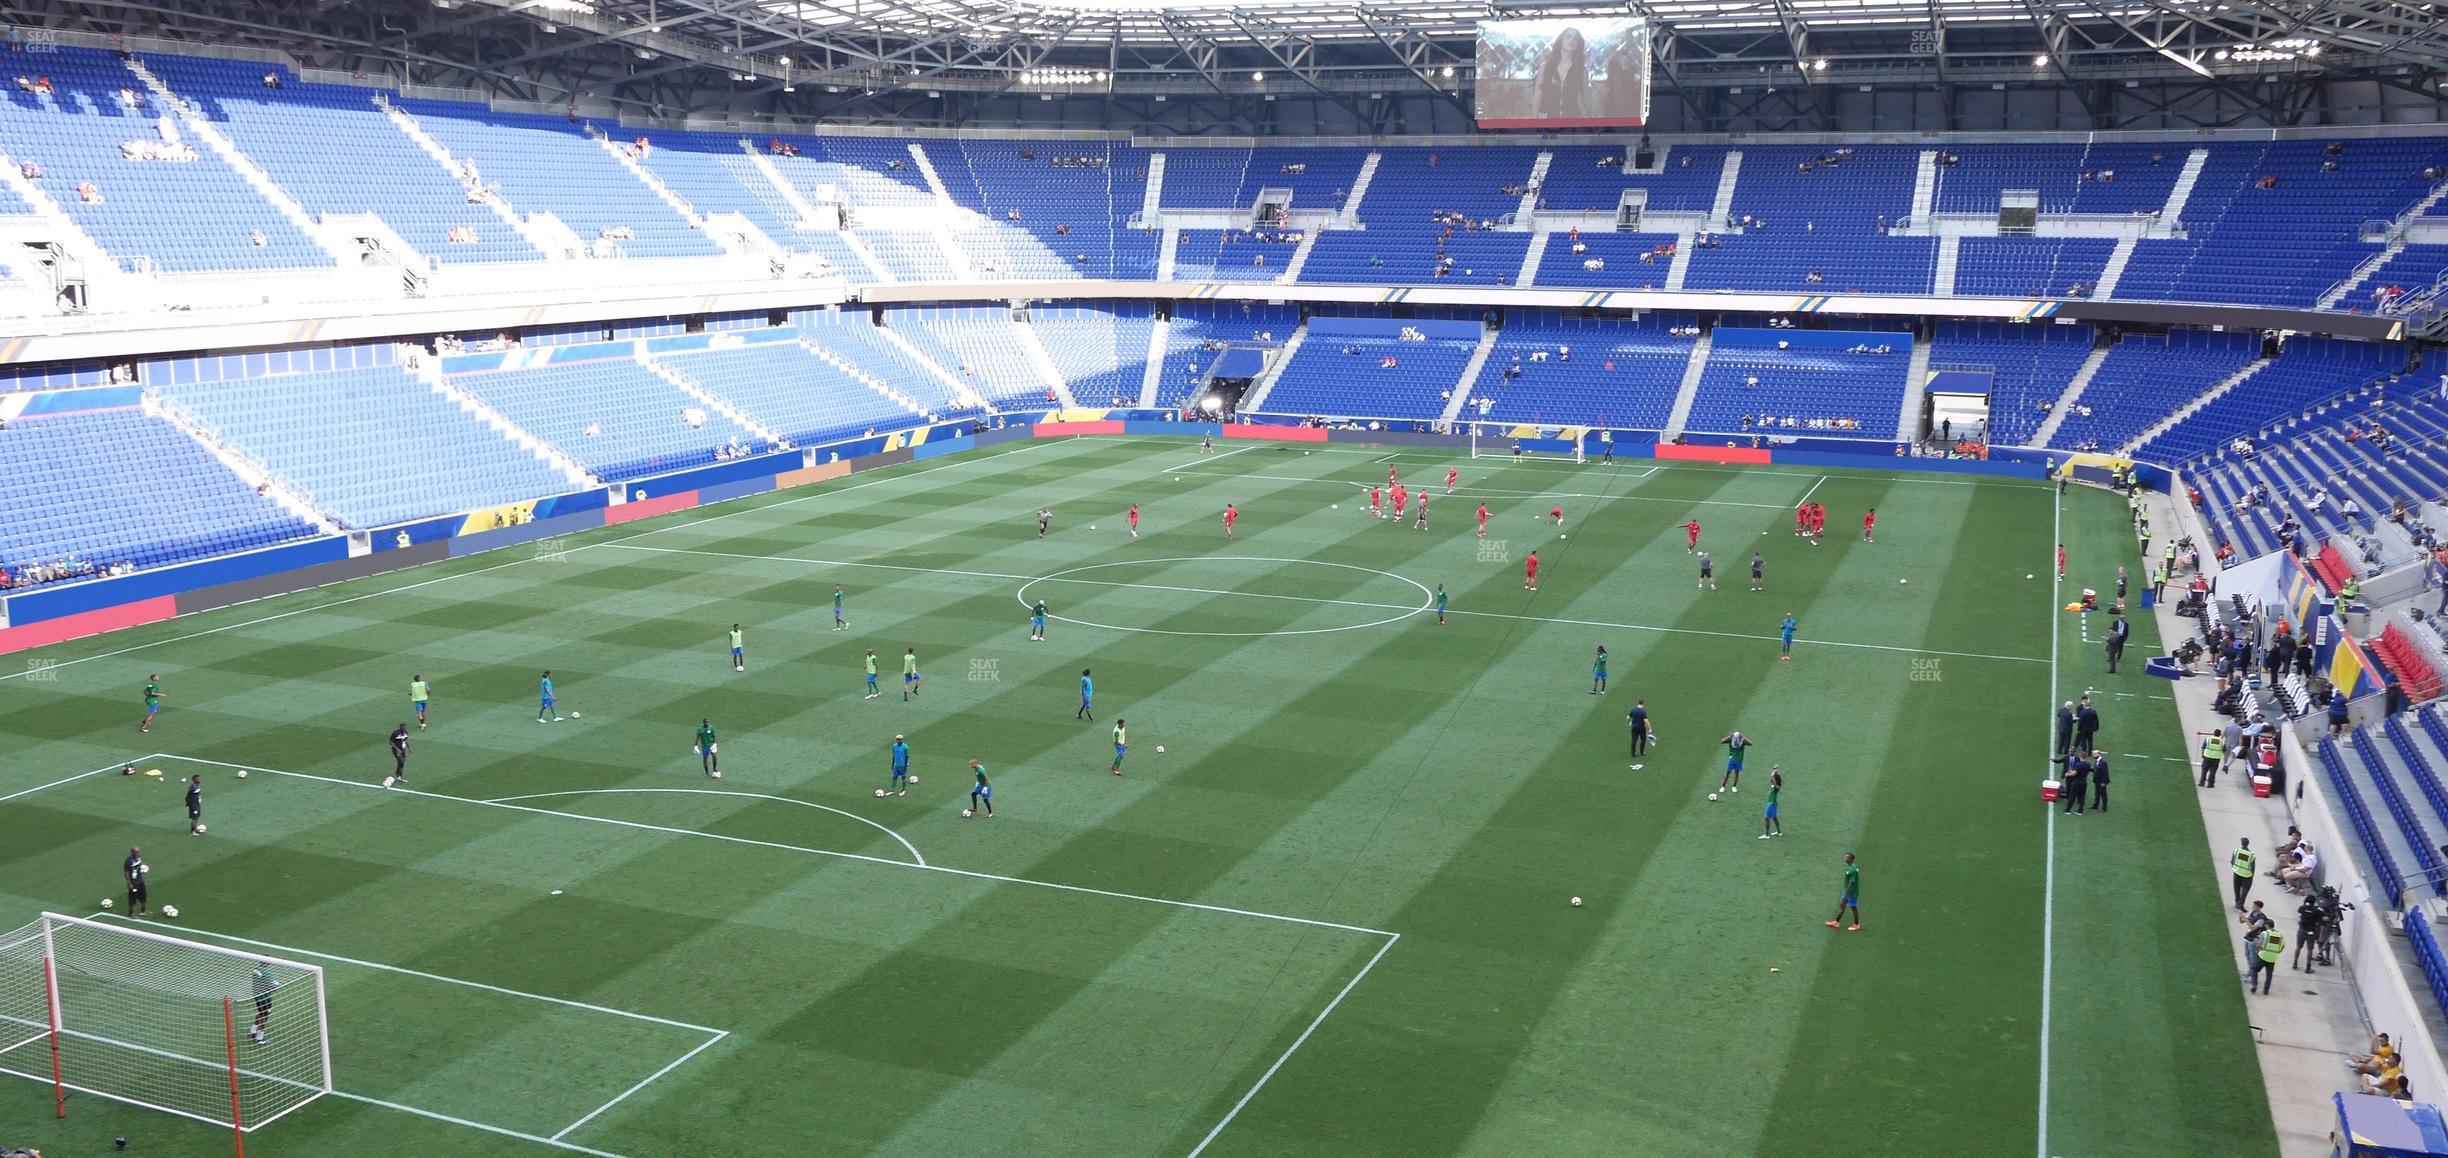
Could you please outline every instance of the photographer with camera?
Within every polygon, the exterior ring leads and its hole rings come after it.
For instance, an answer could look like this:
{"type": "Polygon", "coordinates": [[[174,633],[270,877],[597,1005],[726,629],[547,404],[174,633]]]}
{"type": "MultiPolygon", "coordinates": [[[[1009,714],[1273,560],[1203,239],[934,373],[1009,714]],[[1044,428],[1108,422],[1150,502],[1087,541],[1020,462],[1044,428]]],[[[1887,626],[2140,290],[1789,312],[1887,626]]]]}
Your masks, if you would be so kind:
{"type": "Polygon", "coordinates": [[[2324,909],[2321,896],[2316,893],[2305,897],[2298,909],[2298,933],[2291,968],[2300,971],[2309,971],[2308,962],[2318,963],[2318,954],[2315,948],[2329,922],[2329,913],[2324,909]]]}

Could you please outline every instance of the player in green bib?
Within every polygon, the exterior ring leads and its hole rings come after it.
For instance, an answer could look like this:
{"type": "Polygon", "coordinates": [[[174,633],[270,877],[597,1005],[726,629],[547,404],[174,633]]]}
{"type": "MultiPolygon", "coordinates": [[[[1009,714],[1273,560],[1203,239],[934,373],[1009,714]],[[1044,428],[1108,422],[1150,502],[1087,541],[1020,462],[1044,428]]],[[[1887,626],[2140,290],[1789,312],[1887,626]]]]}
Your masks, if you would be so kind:
{"type": "Polygon", "coordinates": [[[1434,598],[1434,604],[1438,624],[1443,625],[1447,623],[1447,594],[1444,585],[1440,583],[1436,588],[1434,598]]]}
{"type": "Polygon", "coordinates": [[[427,712],[429,697],[428,686],[420,674],[412,676],[410,687],[412,703],[419,730],[425,730],[427,726],[427,712]]]}
{"type": "Polygon", "coordinates": [[[1845,914],[1850,910],[1852,916],[1849,931],[1859,931],[1861,927],[1861,917],[1858,905],[1860,875],[1855,854],[1848,852],[1844,857],[1843,891],[1835,918],[1824,922],[1829,928],[1843,927],[1845,914]]]}
{"type": "Polygon", "coordinates": [[[880,697],[880,689],[878,685],[878,665],[875,651],[867,648],[864,658],[864,672],[867,692],[864,698],[871,699],[880,697]]]}
{"type": "Polygon", "coordinates": [[[982,810],[988,818],[993,818],[992,790],[986,770],[980,761],[974,759],[969,763],[975,776],[975,782],[971,795],[971,808],[962,814],[965,818],[974,812],[982,810]]]}
{"type": "Polygon", "coordinates": [[[1781,772],[1781,764],[1772,765],[1764,818],[1763,840],[1782,835],[1779,817],[1778,801],[1782,783],[1781,772]]]}
{"type": "Polygon", "coordinates": [[[1109,771],[1116,775],[1121,775],[1121,767],[1126,754],[1126,720],[1117,718],[1112,735],[1114,755],[1109,771]]]}
{"type": "Polygon", "coordinates": [[[835,584],[832,597],[834,627],[833,630],[838,631],[846,629],[846,621],[843,609],[843,590],[841,585],[835,584]]]}
{"type": "Polygon", "coordinates": [[[1031,608],[1031,641],[1040,641],[1044,640],[1048,610],[1045,602],[1040,598],[1034,602],[1031,608]]]}
{"type": "Polygon", "coordinates": [[[157,674],[149,674],[143,695],[145,710],[145,714],[140,724],[140,733],[149,732],[150,726],[157,715],[162,696],[159,686],[157,674]]]}
{"type": "Polygon", "coordinates": [[[904,660],[902,697],[905,702],[917,693],[921,677],[918,670],[918,663],[914,647],[910,647],[905,654],[904,660]]]}
{"type": "Polygon", "coordinates": [[[711,777],[720,779],[716,730],[708,718],[701,718],[701,722],[695,733],[696,737],[695,749],[701,760],[701,769],[711,777]]]}
{"type": "Polygon", "coordinates": [[[1604,694],[1607,689],[1608,675],[1608,655],[1604,645],[1597,646],[1593,672],[1593,682],[1590,694],[1604,694]]]}
{"type": "Polygon", "coordinates": [[[744,638],[741,626],[735,622],[728,631],[728,639],[735,672],[745,672],[744,638]]]}

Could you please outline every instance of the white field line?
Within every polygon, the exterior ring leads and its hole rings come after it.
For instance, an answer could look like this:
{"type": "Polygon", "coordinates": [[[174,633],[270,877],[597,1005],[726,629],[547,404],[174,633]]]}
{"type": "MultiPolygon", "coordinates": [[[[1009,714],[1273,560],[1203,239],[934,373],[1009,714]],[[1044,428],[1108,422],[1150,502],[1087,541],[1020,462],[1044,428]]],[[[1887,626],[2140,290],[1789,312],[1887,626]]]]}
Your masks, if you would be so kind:
{"type": "Polygon", "coordinates": [[[329,1096],[418,1116],[445,1123],[566,1151],[604,1158],[623,1158],[615,1153],[420,1108],[334,1089],[329,1096]]]}
{"type": "MultiPolygon", "coordinates": [[[[177,927],[181,935],[206,938],[318,959],[524,999],[678,1029],[713,1035],[726,1034],[725,1030],[585,1002],[516,990],[481,982],[431,973],[405,967],[264,941],[198,928],[183,922],[177,927]]],[[[148,927],[116,912],[105,912],[97,915],[119,923],[148,927]]],[[[213,763],[182,757],[170,757],[197,763],[213,763]]]]}
{"type": "Polygon", "coordinates": [[[1823,474],[1811,486],[1794,505],[1798,506],[1809,501],[1810,497],[1831,477],[1823,474]]]}
{"type": "MultiPolygon", "coordinates": [[[[1788,509],[1788,504],[1651,496],[1634,493],[1606,494],[1575,492],[1525,491],[1467,486],[1460,486],[1451,494],[1456,497],[1479,497],[1543,499],[1566,498],[1620,501],[1626,500],[1671,503],[1684,506],[1721,506],[1778,510],[1788,509]]],[[[1311,476],[1290,476],[1175,469],[1166,473],[1221,478],[1327,485],[1367,490],[1372,484],[1353,480],[1311,476]]]]}
{"type": "MultiPolygon", "coordinates": [[[[2038,1067],[2038,1158],[2051,1158],[2048,1138],[2052,1023],[2053,1019],[2054,877],[2056,855],[2055,820],[2061,809],[2045,807],[2044,916],[2038,1067]]],[[[2058,689],[2058,656],[2062,632],[2056,613],[2057,595],[2062,594],[2063,576],[2056,579],[2049,608],[2050,640],[2050,678],[2048,704],[2056,704],[2058,689]]],[[[2053,501],[2053,542],[2062,543],[2062,496],[2053,501]]],[[[2044,742],[2054,751],[2054,716],[2043,712],[2044,742]]]]}
{"type": "MultiPolygon", "coordinates": [[[[1191,463],[1210,462],[1218,460],[1254,450],[1261,449],[1261,445],[1249,445],[1219,453],[1205,454],[1192,460],[1191,463]]],[[[1166,468],[1175,473],[1188,468],[1186,463],[1184,467],[1166,468]]]]}
{"type": "MultiPolygon", "coordinates": [[[[1325,444],[1294,444],[1315,453],[1374,456],[1373,464],[1399,458],[1414,457],[1442,463],[1456,457],[1456,452],[1437,447],[1421,447],[1415,450],[1381,454],[1384,444],[1364,446],[1325,444]]],[[[2053,487],[2053,483],[2002,478],[1976,479],[1932,478],[1913,472],[1894,474],[1880,481],[1906,484],[2037,489],[2053,487]]],[[[1667,471],[1796,477],[1802,472],[1795,468],[1769,469],[1713,466],[1684,461],[1653,461],[1651,473],[1667,471]]],[[[1578,472],[1587,469],[1586,464],[1568,464],[1552,459],[1518,461],[1505,469],[1558,469],[1578,472]]],[[[1128,435],[1083,435],[1081,440],[1113,442],[1174,441],[1174,436],[1128,435]]],[[[1864,454],[1864,465],[1854,469],[1875,473],[1881,470],[1878,457],[1864,454]]],[[[1457,448],[1465,456],[1468,448],[1457,448]]]]}
{"type": "Polygon", "coordinates": [[[0,796],[0,803],[5,803],[49,789],[108,772],[117,771],[131,763],[140,764],[160,759],[160,752],[117,764],[76,774],[33,787],[23,789],[0,796]]]}
{"type": "MultiPolygon", "coordinates": [[[[1267,593],[1062,577],[1056,578],[879,563],[828,560],[689,549],[649,547],[622,543],[605,545],[634,551],[801,564],[818,567],[852,567],[1033,583],[1058,583],[1192,594],[1254,598],[1378,610],[1420,613],[1426,609],[1408,605],[1267,593]]],[[[1450,609],[1449,615],[1756,641],[1777,641],[1777,635],[1738,633],[1607,621],[1450,609]]],[[[1798,646],[1870,650],[1945,657],[2025,663],[2050,662],[2036,657],[1950,651],[1892,645],[1824,640],[1796,640],[1798,646]]]]}
{"type": "MultiPolygon", "coordinates": [[[[40,669],[47,672],[62,667],[111,658],[320,611],[324,611],[383,596],[397,594],[534,561],[535,556],[526,556],[494,565],[436,577],[409,584],[178,635],[87,656],[57,660],[40,669]]],[[[822,490],[776,502],[742,507],[702,518],[648,528],[621,538],[571,547],[570,552],[621,544],[632,540],[677,529],[702,525],[757,511],[776,509],[810,500],[836,496],[864,488],[912,478],[963,465],[995,459],[1071,439],[1043,439],[1022,444],[1014,449],[976,457],[964,457],[936,467],[888,476],[852,486],[822,490]]],[[[37,669],[0,674],[0,680],[23,678],[37,669]]]]}
{"type": "Polygon", "coordinates": [[[551,1141],[558,1142],[564,1137],[692,1059],[728,1036],[728,1032],[719,1032],[712,1037],[580,1118],[551,1136],[551,1141]]]}
{"type": "MultiPolygon", "coordinates": [[[[403,788],[381,788],[379,784],[194,757],[166,756],[171,759],[373,791],[663,833],[1003,883],[1175,907],[1383,937],[1395,936],[1391,931],[1317,919],[1264,912],[960,869],[936,864],[918,864],[904,860],[751,839],[695,830],[403,788]]],[[[718,1033],[710,1027],[683,1026],[718,1033]]]]}
{"type": "Polygon", "coordinates": [[[1190,1158],[1197,1158],[1229,1125],[1303,1045],[1400,939],[1400,934],[1387,934],[1388,939],[1259,1078],[1256,1082],[1216,1124],[1190,1153],[1190,1158]]]}
{"type": "Polygon", "coordinates": [[[915,864],[923,867],[928,863],[914,845],[894,830],[874,820],[842,809],[787,797],[752,792],[704,789],[654,788],[594,788],[500,797],[481,801],[489,804],[583,795],[622,794],[674,794],[740,797],[795,805],[836,814],[876,829],[891,837],[909,852],[915,864]]]}

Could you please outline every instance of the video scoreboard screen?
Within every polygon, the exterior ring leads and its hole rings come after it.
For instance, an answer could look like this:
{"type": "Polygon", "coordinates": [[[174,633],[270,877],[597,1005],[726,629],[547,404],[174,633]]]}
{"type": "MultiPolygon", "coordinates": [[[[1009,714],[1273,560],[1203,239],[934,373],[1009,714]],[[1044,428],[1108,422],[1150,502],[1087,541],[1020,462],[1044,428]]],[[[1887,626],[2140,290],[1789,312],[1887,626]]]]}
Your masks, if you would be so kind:
{"type": "Polygon", "coordinates": [[[1639,127],[1647,121],[1650,107],[1650,36],[1646,21],[1637,17],[1605,16],[1481,21],[1477,26],[1475,117],[1480,128],[1572,128],[1639,127]]]}

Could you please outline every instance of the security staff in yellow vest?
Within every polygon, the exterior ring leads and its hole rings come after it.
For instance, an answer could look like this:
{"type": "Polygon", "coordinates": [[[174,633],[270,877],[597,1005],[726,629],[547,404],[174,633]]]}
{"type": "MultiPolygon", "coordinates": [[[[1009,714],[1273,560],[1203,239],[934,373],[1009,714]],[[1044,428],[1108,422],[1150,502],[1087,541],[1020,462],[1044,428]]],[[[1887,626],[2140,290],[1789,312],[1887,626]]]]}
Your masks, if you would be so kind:
{"type": "Polygon", "coordinates": [[[2240,838],[2239,845],[2231,854],[2230,864],[2233,875],[2234,908],[2240,913],[2244,910],[2249,892],[2253,883],[2257,855],[2250,849],[2249,838],[2240,838]]]}
{"type": "Polygon", "coordinates": [[[2215,787],[2216,775],[2226,760],[2226,750],[2222,733],[2213,732],[2205,736],[2200,748],[2200,769],[2197,779],[2197,787],[2215,787]]]}
{"type": "Polygon", "coordinates": [[[2255,978],[2259,980],[2259,994],[2268,995],[2274,976],[2274,966],[2284,953],[2284,937],[2273,924],[2261,931],[2255,956],[2247,982],[2248,991],[2253,990],[2255,978]]]}

